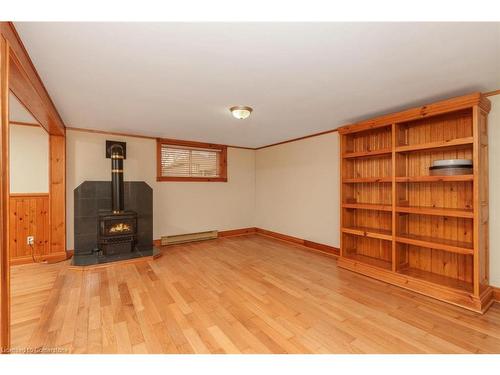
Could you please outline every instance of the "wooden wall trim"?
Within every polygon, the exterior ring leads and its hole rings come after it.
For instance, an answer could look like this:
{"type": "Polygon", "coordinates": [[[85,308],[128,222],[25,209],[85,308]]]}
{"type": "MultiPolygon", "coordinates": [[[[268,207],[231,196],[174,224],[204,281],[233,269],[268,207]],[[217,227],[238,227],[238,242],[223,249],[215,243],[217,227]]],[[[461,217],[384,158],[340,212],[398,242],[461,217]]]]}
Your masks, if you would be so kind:
{"type": "Polygon", "coordinates": [[[245,235],[254,234],[256,233],[256,228],[254,227],[250,227],[248,228],[244,228],[236,229],[232,230],[218,231],[218,237],[228,237],[245,235]]]}
{"type": "Polygon", "coordinates": [[[500,303],[500,287],[498,287],[492,286],[493,292],[493,298],[496,302],[500,303]]]}
{"type": "Polygon", "coordinates": [[[296,237],[264,229],[260,228],[256,228],[256,233],[258,234],[267,236],[275,238],[280,240],[297,244],[302,245],[304,244],[304,240],[301,238],[296,237]]]}
{"type": "Polygon", "coordinates": [[[333,129],[308,135],[280,142],[255,148],[253,149],[255,150],[259,150],[271,147],[280,145],[310,138],[328,134],[331,133],[336,132],[339,130],[337,128],[333,129]]]}
{"type": "Polygon", "coordinates": [[[66,251],[66,140],[64,136],[53,135],[49,135],[49,185],[50,229],[50,252],[55,253],[66,251]]]}
{"type": "Polygon", "coordinates": [[[483,95],[486,97],[498,95],[500,95],[500,89],[498,90],[496,90],[484,93],[483,95]]]}
{"type": "MultiPolygon", "coordinates": [[[[106,131],[94,129],[70,127],[66,127],[66,130],[91,133],[107,135],[113,135],[127,137],[139,138],[153,140],[157,141],[158,137],[147,136],[138,134],[131,133],[117,132],[106,131]]],[[[250,150],[255,150],[255,148],[250,147],[230,145],[225,145],[229,148],[245,149],[250,150]]],[[[180,140],[174,140],[172,141],[183,142],[180,140]]],[[[190,140],[186,142],[191,142],[190,140]]]]}
{"type": "Polygon", "coordinates": [[[340,252],[339,248],[328,245],[315,242],[292,236],[283,234],[276,232],[267,230],[260,228],[256,228],[256,234],[272,237],[284,241],[293,243],[331,256],[338,257],[340,252]]]}
{"type": "Polygon", "coordinates": [[[49,195],[49,193],[41,192],[34,192],[32,193],[10,193],[10,197],[48,197],[49,195]]]}
{"type": "Polygon", "coordinates": [[[40,124],[24,122],[16,121],[9,121],[10,125],[26,126],[37,127],[41,127],[41,125],[40,124]]]}
{"type": "Polygon", "coordinates": [[[157,138],[157,142],[160,144],[166,144],[170,145],[190,147],[197,148],[220,150],[228,146],[225,145],[212,143],[201,142],[195,141],[182,140],[165,138],[157,138]]]}
{"type": "Polygon", "coordinates": [[[0,34],[8,41],[10,49],[13,53],[9,56],[12,69],[9,73],[11,77],[9,87],[17,98],[23,103],[28,110],[40,123],[49,133],[63,135],[65,131],[65,126],[36,69],[29,55],[12,22],[0,22],[0,34]]]}
{"type": "Polygon", "coordinates": [[[10,273],[8,243],[9,245],[8,232],[9,194],[9,163],[8,159],[9,133],[9,128],[8,124],[9,116],[8,110],[9,86],[8,77],[9,79],[9,48],[8,43],[0,33],[0,350],[7,349],[10,347],[10,273]]]}
{"type": "MultiPolygon", "coordinates": [[[[36,261],[39,263],[49,263],[47,264],[55,263],[66,260],[71,258],[70,254],[66,252],[59,252],[61,253],[48,254],[46,255],[36,256],[36,261]]],[[[25,256],[21,257],[17,257],[10,260],[10,266],[14,266],[33,263],[33,260],[31,256],[25,256]]]]}
{"type": "MultiPolygon", "coordinates": [[[[253,227],[248,227],[246,228],[242,228],[231,230],[218,231],[218,238],[222,238],[229,237],[245,235],[255,234],[257,228],[253,227]]],[[[161,239],[157,239],[153,241],[153,245],[157,247],[161,247],[161,239]]]]}
{"type": "Polygon", "coordinates": [[[128,137],[140,138],[145,139],[156,140],[157,138],[158,137],[154,137],[136,134],[120,132],[115,132],[99,130],[95,129],[83,128],[69,127],[69,126],[65,128],[68,130],[82,132],[107,135],[112,135],[128,137]]]}

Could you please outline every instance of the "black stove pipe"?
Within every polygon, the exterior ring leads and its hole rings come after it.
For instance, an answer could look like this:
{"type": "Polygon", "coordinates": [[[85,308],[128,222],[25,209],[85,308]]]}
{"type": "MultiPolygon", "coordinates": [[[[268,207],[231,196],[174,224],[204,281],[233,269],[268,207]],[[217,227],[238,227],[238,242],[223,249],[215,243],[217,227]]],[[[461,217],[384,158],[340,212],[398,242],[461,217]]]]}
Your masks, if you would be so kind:
{"type": "Polygon", "coordinates": [[[111,146],[110,154],[111,153],[112,186],[112,213],[119,213],[124,211],[124,202],[123,165],[124,153],[123,148],[120,144],[115,144],[111,146]]]}

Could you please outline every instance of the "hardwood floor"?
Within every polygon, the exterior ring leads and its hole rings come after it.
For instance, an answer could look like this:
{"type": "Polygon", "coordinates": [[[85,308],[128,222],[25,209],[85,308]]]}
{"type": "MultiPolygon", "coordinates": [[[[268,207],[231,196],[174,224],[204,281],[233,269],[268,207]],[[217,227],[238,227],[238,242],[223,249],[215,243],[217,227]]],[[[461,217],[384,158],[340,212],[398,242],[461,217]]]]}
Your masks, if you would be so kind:
{"type": "Polygon", "coordinates": [[[17,348],[26,347],[31,336],[40,320],[44,306],[48,300],[53,286],[60,273],[61,269],[66,267],[66,262],[63,264],[27,264],[20,266],[11,267],[11,346],[17,348]]]}
{"type": "Polygon", "coordinates": [[[73,353],[500,353],[500,304],[496,304],[483,316],[338,268],[334,258],[318,254],[299,246],[258,235],[249,235],[163,248],[163,257],[154,261],[120,265],[82,272],[68,269],[68,264],[15,266],[12,273],[13,303],[12,347],[54,348],[73,353]]]}

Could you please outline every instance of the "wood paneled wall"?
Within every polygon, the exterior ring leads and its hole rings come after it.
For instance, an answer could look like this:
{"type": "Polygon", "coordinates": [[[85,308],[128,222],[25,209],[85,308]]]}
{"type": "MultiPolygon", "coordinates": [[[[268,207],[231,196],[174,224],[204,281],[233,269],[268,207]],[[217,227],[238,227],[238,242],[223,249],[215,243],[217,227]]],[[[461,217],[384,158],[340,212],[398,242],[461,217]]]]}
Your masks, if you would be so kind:
{"type": "Polygon", "coordinates": [[[46,260],[49,255],[51,255],[50,242],[49,207],[49,193],[41,193],[39,194],[13,194],[10,196],[9,211],[9,241],[10,263],[12,265],[32,262],[32,252],[36,261],[46,260]],[[27,243],[27,236],[34,236],[35,242],[32,249],[27,243]]]}

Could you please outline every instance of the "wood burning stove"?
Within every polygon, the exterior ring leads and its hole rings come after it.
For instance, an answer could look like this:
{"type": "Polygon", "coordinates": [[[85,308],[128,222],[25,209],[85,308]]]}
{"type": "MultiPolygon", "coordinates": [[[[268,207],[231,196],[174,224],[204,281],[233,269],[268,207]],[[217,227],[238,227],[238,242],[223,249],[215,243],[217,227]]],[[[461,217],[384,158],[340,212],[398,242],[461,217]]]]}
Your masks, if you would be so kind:
{"type": "Polygon", "coordinates": [[[113,213],[99,213],[98,245],[103,254],[107,256],[126,253],[134,251],[137,239],[137,213],[130,211],[131,212],[123,211],[125,212],[113,213]]]}
{"type": "Polygon", "coordinates": [[[98,227],[98,246],[103,255],[107,256],[134,252],[137,240],[137,214],[132,211],[124,211],[123,163],[124,157],[124,149],[121,143],[111,144],[110,151],[112,178],[112,211],[102,212],[99,214],[98,227]]]}

